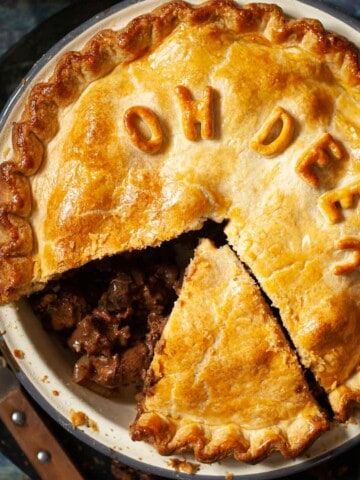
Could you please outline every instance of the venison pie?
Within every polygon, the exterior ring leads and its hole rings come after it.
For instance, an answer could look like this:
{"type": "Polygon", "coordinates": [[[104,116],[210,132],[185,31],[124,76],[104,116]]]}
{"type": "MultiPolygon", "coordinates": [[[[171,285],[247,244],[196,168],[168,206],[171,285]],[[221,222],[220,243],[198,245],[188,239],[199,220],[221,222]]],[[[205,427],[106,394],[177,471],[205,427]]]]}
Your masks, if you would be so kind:
{"type": "Polygon", "coordinates": [[[187,232],[201,229],[205,221],[226,222],[225,232],[229,246],[217,249],[204,240],[198,248],[149,369],[137,418],[131,429],[134,438],[152,441],[161,453],[193,451],[199,460],[211,462],[229,455],[248,461],[256,460],[276,449],[286,456],[296,455],[330,425],[307,385],[302,369],[308,370],[327,397],[335,422],[348,420],[352,405],[360,403],[360,221],[358,199],[360,192],[360,77],[358,49],[346,39],[326,31],[317,20],[287,18],[277,5],[256,3],[241,6],[229,0],[213,0],[196,6],[176,0],[134,20],[121,31],[102,30],[79,51],[64,53],[48,81],[32,87],[21,116],[12,129],[12,151],[1,154],[0,173],[0,303],[5,303],[40,290],[52,279],[93,260],[158,246],[187,232]],[[224,372],[224,389],[216,386],[214,377],[224,372]],[[262,292],[252,282],[240,262],[254,275],[262,292]],[[265,304],[265,298],[280,314],[276,319],[265,304]],[[197,391],[202,402],[193,402],[197,391]],[[234,366],[232,382],[228,365],[234,366]],[[280,323],[290,337],[282,335],[280,323]],[[183,351],[183,363],[176,360],[183,351]]]}

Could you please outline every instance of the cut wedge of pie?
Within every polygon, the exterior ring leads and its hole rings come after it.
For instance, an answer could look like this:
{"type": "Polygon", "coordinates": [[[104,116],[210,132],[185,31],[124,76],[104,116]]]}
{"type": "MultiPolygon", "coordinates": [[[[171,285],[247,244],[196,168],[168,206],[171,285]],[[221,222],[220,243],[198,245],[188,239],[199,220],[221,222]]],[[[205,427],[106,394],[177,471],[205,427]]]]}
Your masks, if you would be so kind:
{"type": "Polygon", "coordinates": [[[206,239],[197,249],[187,271],[181,292],[164,330],[148,374],[145,397],[140,406],[140,413],[132,428],[132,438],[150,440],[162,454],[194,452],[196,459],[203,462],[217,461],[228,455],[233,455],[237,460],[254,461],[276,449],[286,456],[294,456],[329,426],[326,419],[314,400],[304,379],[295,353],[290,347],[257,286],[228,246],[217,249],[206,239]]]}
{"type": "MultiPolygon", "coordinates": [[[[278,6],[267,4],[240,5],[227,0],[215,0],[195,6],[179,1],[164,4],[151,13],[137,18],[121,31],[102,30],[79,51],[62,54],[49,80],[31,88],[21,116],[12,126],[12,149],[3,149],[0,166],[0,300],[2,304],[39,290],[50,280],[91,261],[121,253],[155,247],[186,232],[200,229],[206,220],[227,223],[225,234],[241,261],[245,262],[279,313],[304,367],[308,368],[327,395],[336,420],[347,420],[352,405],[360,402],[360,220],[358,198],[360,191],[359,147],[360,143],[360,76],[358,48],[345,39],[326,31],[317,20],[287,18],[278,6]]],[[[291,442],[282,448],[295,452],[291,442]]],[[[299,444],[307,444],[307,433],[299,444]]]]}

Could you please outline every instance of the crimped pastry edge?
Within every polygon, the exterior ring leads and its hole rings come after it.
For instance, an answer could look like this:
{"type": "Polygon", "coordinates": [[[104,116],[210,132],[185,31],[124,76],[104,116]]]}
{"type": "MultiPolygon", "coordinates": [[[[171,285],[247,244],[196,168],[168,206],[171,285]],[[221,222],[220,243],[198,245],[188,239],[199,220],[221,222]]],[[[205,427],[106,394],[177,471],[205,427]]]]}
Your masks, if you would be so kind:
{"type": "Polygon", "coordinates": [[[336,388],[328,394],[330,404],[332,408],[336,414],[336,419],[341,422],[346,421],[350,416],[352,412],[352,407],[357,404],[358,406],[360,403],[360,372],[357,371],[343,384],[336,388]],[[355,391],[354,386],[356,389],[355,391]]]}
{"type": "Polygon", "coordinates": [[[197,461],[205,463],[211,463],[219,461],[227,457],[233,457],[237,460],[250,463],[256,463],[267,457],[274,452],[279,452],[284,458],[292,458],[297,456],[307,448],[325,431],[329,429],[329,424],[326,419],[315,414],[310,418],[305,418],[301,415],[285,423],[284,428],[280,426],[272,426],[255,430],[250,432],[235,424],[205,426],[191,421],[181,421],[177,423],[165,415],[154,412],[141,413],[130,429],[133,440],[144,440],[154,445],[161,455],[165,455],[189,453],[193,453],[197,461]]]}
{"type": "Polygon", "coordinates": [[[277,5],[259,3],[240,6],[229,0],[213,0],[197,6],[178,0],[164,4],[151,12],[134,19],[123,29],[118,31],[102,30],[93,37],[80,52],[69,52],[62,55],[56,66],[53,74],[47,82],[35,85],[29,93],[21,119],[13,125],[12,140],[14,155],[12,160],[0,163],[0,185],[10,193],[11,201],[0,201],[0,227],[6,239],[0,245],[0,268],[3,273],[0,283],[0,304],[15,300],[39,288],[49,278],[34,278],[33,259],[36,242],[30,223],[32,203],[28,177],[35,175],[42,163],[47,143],[55,136],[58,130],[58,112],[75,101],[90,83],[110,72],[116,65],[133,61],[149,50],[153,49],[182,22],[198,25],[211,22],[237,33],[260,33],[274,44],[297,45],[313,54],[324,57],[341,81],[353,87],[358,87],[360,82],[359,57],[357,48],[348,40],[338,35],[326,32],[320,21],[309,19],[288,19],[277,5]]]}

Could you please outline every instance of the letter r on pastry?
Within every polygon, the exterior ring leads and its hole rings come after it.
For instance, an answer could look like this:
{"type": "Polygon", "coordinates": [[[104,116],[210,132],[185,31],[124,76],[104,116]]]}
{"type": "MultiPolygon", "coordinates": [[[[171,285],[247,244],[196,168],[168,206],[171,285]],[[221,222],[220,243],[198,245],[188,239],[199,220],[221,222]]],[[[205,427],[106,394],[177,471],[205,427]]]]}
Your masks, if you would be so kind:
{"type": "Polygon", "coordinates": [[[291,115],[286,110],[281,107],[275,107],[266,120],[262,127],[252,139],[249,146],[254,150],[265,156],[271,157],[281,153],[285,150],[292,140],[294,128],[294,121],[291,115]],[[280,131],[276,130],[276,125],[281,121],[281,127],[280,131]]]}
{"type": "Polygon", "coordinates": [[[198,139],[197,124],[200,123],[201,127],[201,137],[204,139],[210,139],[214,137],[213,112],[213,89],[208,85],[204,90],[202,100],[197,101],[193,99],[190,90],[184,86],[180,85],[175,88],[176,95],[179,101],[182,114],[182,122],[185,135],[187,139],[194,141],[198,139]]]}

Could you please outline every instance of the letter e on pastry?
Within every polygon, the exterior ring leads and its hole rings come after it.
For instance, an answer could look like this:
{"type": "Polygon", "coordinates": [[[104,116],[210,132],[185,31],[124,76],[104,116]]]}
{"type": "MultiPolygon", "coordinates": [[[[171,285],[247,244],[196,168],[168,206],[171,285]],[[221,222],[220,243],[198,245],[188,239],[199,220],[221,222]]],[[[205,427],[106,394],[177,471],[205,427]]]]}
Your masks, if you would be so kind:
{"type": "Polygon", "coordinates": [[[298,160],[296,166],[296,171],[302,178],[302,179],[315,188],[317,188],[319,184],[319,179],[311,167],[316,164],[324,168],[328,163],[331,157],[337,160],[343,159],[344,151],[339,143],[335,141],[333,137],[329,133],[325,133],[313,144],[303,154],[298,160]]]}

